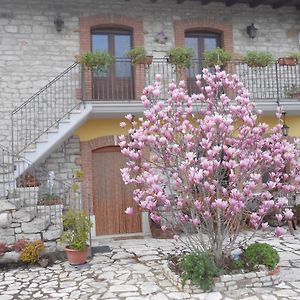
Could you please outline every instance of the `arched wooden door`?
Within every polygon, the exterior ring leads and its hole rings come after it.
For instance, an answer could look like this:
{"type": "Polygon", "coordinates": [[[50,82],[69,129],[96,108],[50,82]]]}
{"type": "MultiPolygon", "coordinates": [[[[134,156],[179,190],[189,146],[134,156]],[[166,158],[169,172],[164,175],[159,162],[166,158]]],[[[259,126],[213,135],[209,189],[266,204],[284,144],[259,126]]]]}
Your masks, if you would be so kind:
{"type": "Polygon", "coordinates": [[[109,146],[93,151],[93,175],[94,197],[94,210],[96,221],[96,235],[103,235],[131,233],[141,232],[141,214],[138,206],[134,203],[132,195],[133,189],[133,185],[125,185],[120,174],[120,169],[125,167],[126,158],[122,155],[118,146],[109,146]],[[135,213],[133,216],[126,215],[124,211],[129,206],[134,207],[135,213]]]}

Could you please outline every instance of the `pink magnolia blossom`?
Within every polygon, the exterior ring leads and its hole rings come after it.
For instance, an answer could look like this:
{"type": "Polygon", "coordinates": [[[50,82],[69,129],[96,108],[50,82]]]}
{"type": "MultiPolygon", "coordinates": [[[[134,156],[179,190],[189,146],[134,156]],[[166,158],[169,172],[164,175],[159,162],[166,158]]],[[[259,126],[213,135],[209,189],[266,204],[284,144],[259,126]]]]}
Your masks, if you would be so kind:
{"type": "MultiPolygon", "coordinates": [[[[252,227],[266,229],[268,224],[263,221],[266,214],[273,209],[278,211],[276,218],[280,223],[284,217],[287,221],[293,217],[290,210],[279,213],[287,203],[286,193],[300,192],[300,175],[299,152],[294,144],[282,138],[282,120],[278,119],[278,124],[272,128],[261,122],[257,116],[255,104],[249,99],[250,93],[245,88],[236,75],[230,75],[216,67],[214,75],[206,69],[196,77],[199,93],[188,95],[183,80],[178,85],[172,81],[168,86],[168,100],[161,99],[162,77],[157,75],[155,84],[145,87],[141,100],[145,108],[144,115],[136,120],[130,115],[126,116],[130,140],[124,134],[118,139],[122,154],[128,159],[125,167],[121,169],[123,181],[127,184],[134,184],[134,201],[144,209],[150,211],[150,217],[153,221],[175,230],[178,225],[186,232],[186,224],[197,229],[197,244],[190,248],[212,249],[216,262],[221,262],[240,232],[231,228],[240,228],[239,222],[248,220],[247,216],[251,207],[252,212],[249,221],[252,227]],[[268,170],[268,178],[261,193],[257,193],[264,170],[268,170]],[[254,197],[259,206],[252,207],[254,197]],[[208,239],[201,237],[203,231],[208,235],[208,239]]],[[[279,236],[283,233],[281,228],[275,230],[275,235],[279,236]]],[[[277,115],[280,117],[280,108],[277,115]]]]}
{"type": "Polygon", "coordinates": [[[132,207],[128,207],[127,209],[126,207],[125,213],[129,215],[133,215],[134,213],[134,211],[132,207]]]}
{"type": "Polygon", "coordinates": [[[276,227],[275,232],[275,236],[278,237],[279,237],[285,234],[286,232],[286,230],[284,228],[280,227],[276,227]]]}
{"type": "Polygon", "coordinates": [[[293,218],[294,214],[291,209],[285,209],[284,214],[284,218],[287,220],[291,220],[293,218]]]}

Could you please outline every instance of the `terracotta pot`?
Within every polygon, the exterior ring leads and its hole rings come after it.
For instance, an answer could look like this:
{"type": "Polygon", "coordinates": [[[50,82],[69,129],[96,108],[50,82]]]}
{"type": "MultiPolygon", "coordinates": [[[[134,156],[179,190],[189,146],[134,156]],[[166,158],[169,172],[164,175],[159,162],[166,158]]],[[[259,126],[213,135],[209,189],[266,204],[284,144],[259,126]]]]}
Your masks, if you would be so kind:
{"type": "Polygon", "coordinates": [[[295,92],[297,93],[291,93],[291,97],[295,99],[300,99],[300,92],[295,92]]]}
{"type": "Polygon", "coordinates": [[[68,248],[68,247],[69,246],[65,247],[65,251],[67,255],[68,260],[71,265],[80,265],[85,263],[88,256],[88,247],[84,250],[77,250],[68,248]]]}
{"type": "Polygon", "coordinates": [[[145,64],[148,65],[152,64],[153,56],[146,56],[145,59],[144,58],[141,62],[141,64],[145,64]]]}
{"type": "Polygon", "coordinates": [[[278,58],[277,63],[281,66],[293,66],[297,64],[297,60],[295,58],[289,57],[280,57],[282,58],[278,58]]]}

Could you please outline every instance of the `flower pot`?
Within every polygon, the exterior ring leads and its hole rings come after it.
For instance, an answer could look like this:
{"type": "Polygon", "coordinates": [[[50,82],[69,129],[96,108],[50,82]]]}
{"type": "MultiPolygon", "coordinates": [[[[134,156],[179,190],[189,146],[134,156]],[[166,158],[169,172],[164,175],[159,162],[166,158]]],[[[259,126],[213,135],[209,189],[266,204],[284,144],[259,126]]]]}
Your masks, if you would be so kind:
{"type": "Polygon", "coordinates": [[[291,98],[296,99],[300,99],[300,92],[296,92],[294,93],[290,93],[291,98]]]}
{"type": "Polygon", "coordinates": [[[289,57],[280,57],[282,58],[278,58],[277,62],[279,66],[293,66],[297,64],[297,60],[295,58],[289,57]]]}
{"type": "Polygon", "coordinates": [[[148,65],[152,64],[153,56],[147,56],[139,63],[142,64],[148,65]]]}
{"type": "Polygon", "coordinates": [[[66,248],[65,246],[65,251],[67,255],[68,260],[71,265],[80,265],[85,263],[87,259],[88,255],[88,245],[87,248],[84,250],[79,250],[71,249],[67,246],[66,248]]]}

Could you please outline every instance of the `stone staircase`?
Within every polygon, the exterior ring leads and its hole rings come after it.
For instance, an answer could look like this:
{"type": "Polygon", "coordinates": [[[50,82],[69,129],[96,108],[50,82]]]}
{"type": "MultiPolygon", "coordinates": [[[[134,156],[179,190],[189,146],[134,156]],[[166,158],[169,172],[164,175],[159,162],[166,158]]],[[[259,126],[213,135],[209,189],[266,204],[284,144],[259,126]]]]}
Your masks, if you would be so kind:
{"type": "Polygon", "coordinates": [[[87,120],[90,115],[92,111],[92,106],[89,104],[80,104],[76,110],[72,110],[65,118],[59,121],[51,127],[33,143],[31,144],[18,154],[25,158],[20,161],[16,160],[14,164],[15,166],[15,172],[18,176],[24,173],[28,169],[31,164],[37,164],[46,158],[49,154],[60,146],[65,140],[71,136],[74,131],[78,128],[87,120]],[[24,160],[31,162],[24,165],[24,160]]]}

